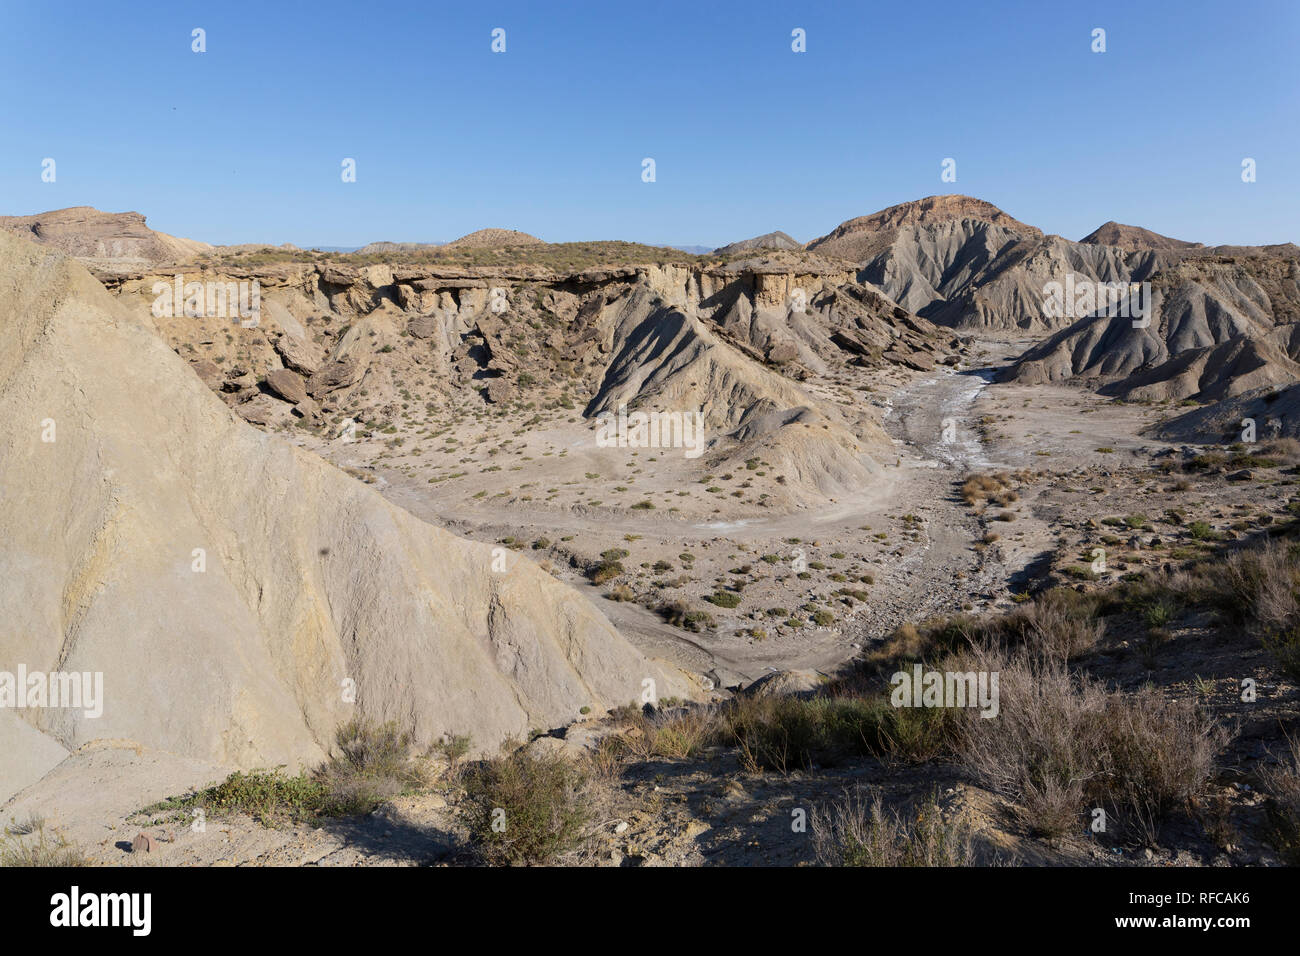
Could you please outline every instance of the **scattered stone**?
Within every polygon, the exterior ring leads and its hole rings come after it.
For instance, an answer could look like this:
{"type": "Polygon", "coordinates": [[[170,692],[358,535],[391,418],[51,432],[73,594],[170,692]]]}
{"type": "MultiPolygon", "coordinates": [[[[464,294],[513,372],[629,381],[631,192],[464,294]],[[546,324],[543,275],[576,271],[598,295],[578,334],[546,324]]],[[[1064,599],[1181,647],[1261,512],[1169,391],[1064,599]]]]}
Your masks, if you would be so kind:
{"type": "Polygon", "coordinates": [[[266,385],[274,394],[295,405],[301,404],[309,399],[307,388],[301,376],[297,373],[287,369],[277,369],[268,373],[265,380],[266,385]]]}

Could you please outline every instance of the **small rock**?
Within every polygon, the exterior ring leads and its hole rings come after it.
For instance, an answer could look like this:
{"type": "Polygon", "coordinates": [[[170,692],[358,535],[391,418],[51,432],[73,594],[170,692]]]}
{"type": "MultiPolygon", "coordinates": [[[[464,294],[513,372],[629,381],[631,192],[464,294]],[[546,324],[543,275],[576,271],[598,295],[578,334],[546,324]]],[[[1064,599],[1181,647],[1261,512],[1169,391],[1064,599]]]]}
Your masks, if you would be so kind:
{"type": "Polygon", "coordinates": [[[308,398],[307,389],[302,377],[297,373],[287,369],[276,369],[266,374],[266,385],[273,393],[294,405],[302,404],[308,398]]]}
{"type": "Polygon", "coordinates": [[[132,853],[152,853],[156,848],[156,843],[154,839],[141,831],[134,839],[132,846],[132,853]]]}

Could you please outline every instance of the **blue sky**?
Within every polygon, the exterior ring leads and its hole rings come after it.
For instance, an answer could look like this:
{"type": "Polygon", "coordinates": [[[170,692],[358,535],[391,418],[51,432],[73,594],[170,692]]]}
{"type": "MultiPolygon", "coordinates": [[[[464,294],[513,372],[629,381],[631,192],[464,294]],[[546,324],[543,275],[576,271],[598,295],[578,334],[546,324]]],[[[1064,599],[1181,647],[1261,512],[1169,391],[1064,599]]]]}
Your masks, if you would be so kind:
{"type": "Polygon", "coordinates": [[[1110,218],[1208,244],[1300,241],[1300,4],[1292,0],[940,3],[680,2],[524,3],[52,2],[1,1],[0,13],[0,214],[23,214],[75,205],[143,212],[155,229],[218,243],[256,241],[349,246],[376,240],[445,240],[487,226],[521,229],[551,241],[618,238],[657,243],[716,245],[778,228],[808,240],[853,216],[931,194],[961,192],[989,200],[1023,221],[1077,239],[1110,218]],[[806,30],[807,53],[791,52],[791,29],[806,30]],[[194,27],[206,29],[207,53],[190,51],[194,27]],[[343,158],[357,160],[357,182],[340,181],[343,158]],[[1106,29],[1106,53],[1091,52],[1091,30],[1106,29]],[[940,182],[941,162],[956,159],[957,182],[940,182]],[[1245,156],[1257,161],[1257,182],[1240,181],[1245,156]],[[494,27],[506,29],[506,53],[490,51],[494,27]],[[655,158],[657,182],[640,180],[644,157],[655,158]],[[58,163],[55,183],[40,181],[45,157],[58,163]]]}

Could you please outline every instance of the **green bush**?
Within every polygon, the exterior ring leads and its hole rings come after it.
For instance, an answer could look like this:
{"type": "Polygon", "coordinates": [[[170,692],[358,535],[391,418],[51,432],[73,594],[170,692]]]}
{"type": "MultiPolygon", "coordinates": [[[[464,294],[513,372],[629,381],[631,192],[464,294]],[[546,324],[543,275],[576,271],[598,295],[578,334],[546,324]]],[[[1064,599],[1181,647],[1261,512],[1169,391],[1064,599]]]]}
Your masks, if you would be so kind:
{"type": "Polygon", "coordinates": [[[470,769],[465,776],[467,803],[467,822],[472,839],[485,862],[496,865],[545,864],[580,843],[588,815],[580,797],[586,781],[576,766],[558,755],[534,755],[524,748],[508,755],[492,759],[470,769]]]}
{"type": "Polygon", "coordinates": [[[625,569],[621,563],[616,561],[604,561],[598,564],[588,571],[588,577],[593,583],[598,585],[603,584],[625,573],[625,569]]]}
{"type": "Polygon", "coordinates": [[[289,776],[280,768],[232,773],[225,781],[188,796],[153,805],[142,812],[170,811],[186,817],[191,809],[200,808],[213,817],[243,812],[269,828],[328,816],[366,814],[387,799],[424,782],[419,766],[408,761],[410,738],[393,723],[374,725],[355,719],[341,726],[336,733],[336,755],[313,771],[289,776]]]}

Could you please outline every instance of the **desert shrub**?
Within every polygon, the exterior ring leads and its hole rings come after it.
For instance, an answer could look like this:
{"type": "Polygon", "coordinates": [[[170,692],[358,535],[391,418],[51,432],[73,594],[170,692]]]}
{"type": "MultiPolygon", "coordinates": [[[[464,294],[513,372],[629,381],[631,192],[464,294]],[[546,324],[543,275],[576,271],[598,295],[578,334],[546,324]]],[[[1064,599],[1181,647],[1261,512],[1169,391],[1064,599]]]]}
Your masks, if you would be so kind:
{"type": "Polygon", "coordinates": [[[246,814],[265,826],[274,827],[294,822],[307,821],[319,816],[325,803],[326,788],[309,774],[286,775],[281,767],[272,770],[236,771],[220,783],[191,795],[148,808],[145,812],[168,809],[186,812],[193,808],[201,808],[210,816],[222,816],[235,813],[246,814]]]}
{"type": "Polygon", "coordinates": [[[627,602],[631,602],[635,600],[635,594],[631,588],[624,584],[618,584],[607,593],[606,597],[612,600],[623,603],[627,602]]]}
{"type": "Polygon", "coordinates": [[[1300,626],[1291,626],[1278,631],[1265,634],[1263,638],[1264,647],[1272,654],[1279,668],[1293,683],[1300,684],[1300,626]]]}
{"type": "Polygon", "coordinates": [[[603,584],[625,573],[625,569],[619,560],[606,560],[595,565],[588,570],[588,576],[592,583],[598,585],[603,584]]]}
{"type": "Polygon", "coordinates": [[[1163,628],[1171,622],[1177,613],[1178,607],[1171,596],[1159,596],[1142,607],[1142,616],[1146,625],[1150,629],[1163,628]]]}
{"type": "MultiPolygon", "coordinates": [[[[720,741],[720,727],[715,709],[703,706],[669,711],[662,709],[650,716],[640,711],[631,718],[637,733],[628,737],[624,745],[630,752],[642,759],[657,757],[669,759],[684,759],[698,756],[709,746],[720,741]]],[[[665,700],[660,703],[665,709],[669,702],[665,700]]]]}
{"type": "Polygon", "coordinates": [[[666,621],[674,626],[694,632],[698,632],[716,626],[713,617],[705,611],[693,610],[682,601],[673,601],[663,604],[658,608],[658,612],[666,621]]]}
{"type": "Polygon", "coordinates": [[[1166,699],[1150,685],[1133,694],[1109,693],[1099,729],[1101,768],[1090,789],[1100,805],[1114,807],[1123,828],[1138,833],[1149,842],[1155,842],[1162,822],[1201,796],[1214,769],[1216,755],[1227,739],[1191,701],[1166,699]]]}
{"type": "Polygon", "coordinates": [[[1049,658],[1064,660],[1073,659],[1089,652],[1096,646],[1104,630],[1104,624],[1078,605],[1068,589],[1053,589],[1043,593],[1035,600],[1000,618],[992,620],[984,630],[986,635],[1002,639],[1012,645],[1023,646],[1049,658]]]}
{"type": "Polygon", "coordinates": [[[1293,865],[1300,864],[1300,738],[1290,738],[1289,751],[1284,754],[1278,766],[1265,769],[1261,775],[1263,792],[1268,796],[1269,840],[1286,861],[1293,865]]]}
{"type": "Polygon", "coordinates": [[[984,784],[1016,801],[1018,817],[1036,833],[1056,837],[1073,827],[1090,807],[1104,807],[1122,830],[1153,842],[1162,821],[1203,792],[1223,740],[1210,721],[1189,702],[1166,699],[1149,687],[1134,694],[1108,690],[1092,678],[1070,672],[1061,659],[1035,657],[1022,651],[1009,658],[982,651],[971,661],[948,668],[999,671],[999,716],[990,720],[966,713],[957,745],[963,762],[984,784]]]}
{"type": "Polygon", "coordinates": [[[740,748],[742,763],[750,770],[768,769],[784,773],[832,763],[849,756],[878,756],[910,761],[923,761],[946,751],[953,724],[953,715],[941,708],[894,708],[883,694],[863,697],[741,697],[719,713],[719,741],[740,748]]]}
{"type": "Polygon", "coordinates": [[[1003,472],[969,476],[960,488],[959,494],[969,506],[974,507],[982,502],[989,502],[1005,507],[1018,499],[1018,495],[1011,489],[1009,476],[1003,472]]]}
{"type": "Polygon", "coordinates": [[[934,796],[906,818],[895,811],[886,813],[878,794],[869,802],[862,796],[850,794],[828,806],[815,808],[811,816],[814,850],[820,864],[832,866],[872,867],[972,866],[975,860],[972,828],[959,820],[945,821],[934,796]]]}
{"type": "Polygon", "coordinates": [[[614,780],[620,775],[624,759],[630,750],[628,740],[623,734],[609,734],[599,739],[594,746],[585,756],[588,772],[594,777],[604,780],[614,780]]]}
{"type": "Polygon", "coordinates": [[[1296,620],[1300,607],[1296,592],[1300,584],[1300,577],[1293,559],[1285,544],[1271,540],[1261,547],[1234,551],[1220,564],[1219,585],[1221,604],[1237,621],[1255,620],[1267,629],[1284,627],[1296,620]]]}
{"type": "Polygon", "coordinates": [[[720,591],[704,597],[705,600],[719,607],[726,608],[735,608],[741,603],[741,596],[732,592],[720,591]]]}
{"type": "Polygon", "coordinates": [[[367,813],[383,802],[424,782],[418,766],[409,760],[411,734],[400,730],[394,721],[377,725],[353,718],[337,730],[335,741],[338,754],[316,770],[313,776],[322,789],[320,813],[327,815],[354,815],[367,813]]]}
{"type": "Polygon", "coordinates": [[[459,779],[462,762],[470,752],[473,736],[448,733],[430,747],[430,751],[442,757],[447,763],[446,774],[447,778],[453,780],[459,779]]]}
{"type": "Polygon", "coordinates": [[[1261,456],[1277,459],[1293,464],[1300,462],[1300,441],[1294,438],[1284,437],[1271,440],[1260,445],[1258,451],[1261,456]]]}
{"type": "Polygon", "coordinates": [[[579,845],[588,816],[581,799],[586,776],[575,764],[556,754],[534,754],[522,748],[470,768],[465,775],[468,827],[477,850],[486,863],[498,865],[538,864],[551,862],[560,854],[579,845]]]}
{"type": "Polygon", "coordinates": [[[269,828],[325,816],[365,814],[388,798],[424,782],[421,767],[408,761],[409,735],[398,730],[396,724],[373,725],[360,720],[351,720],[336,731],[336,754],[313,771],[288,776],[283,769],[236,771],[220,783],[200,791],[151,806],[142,812],[168,811],[186,817],[192,808],[203,808],[211,817],[243,812],[269,828]]]}

